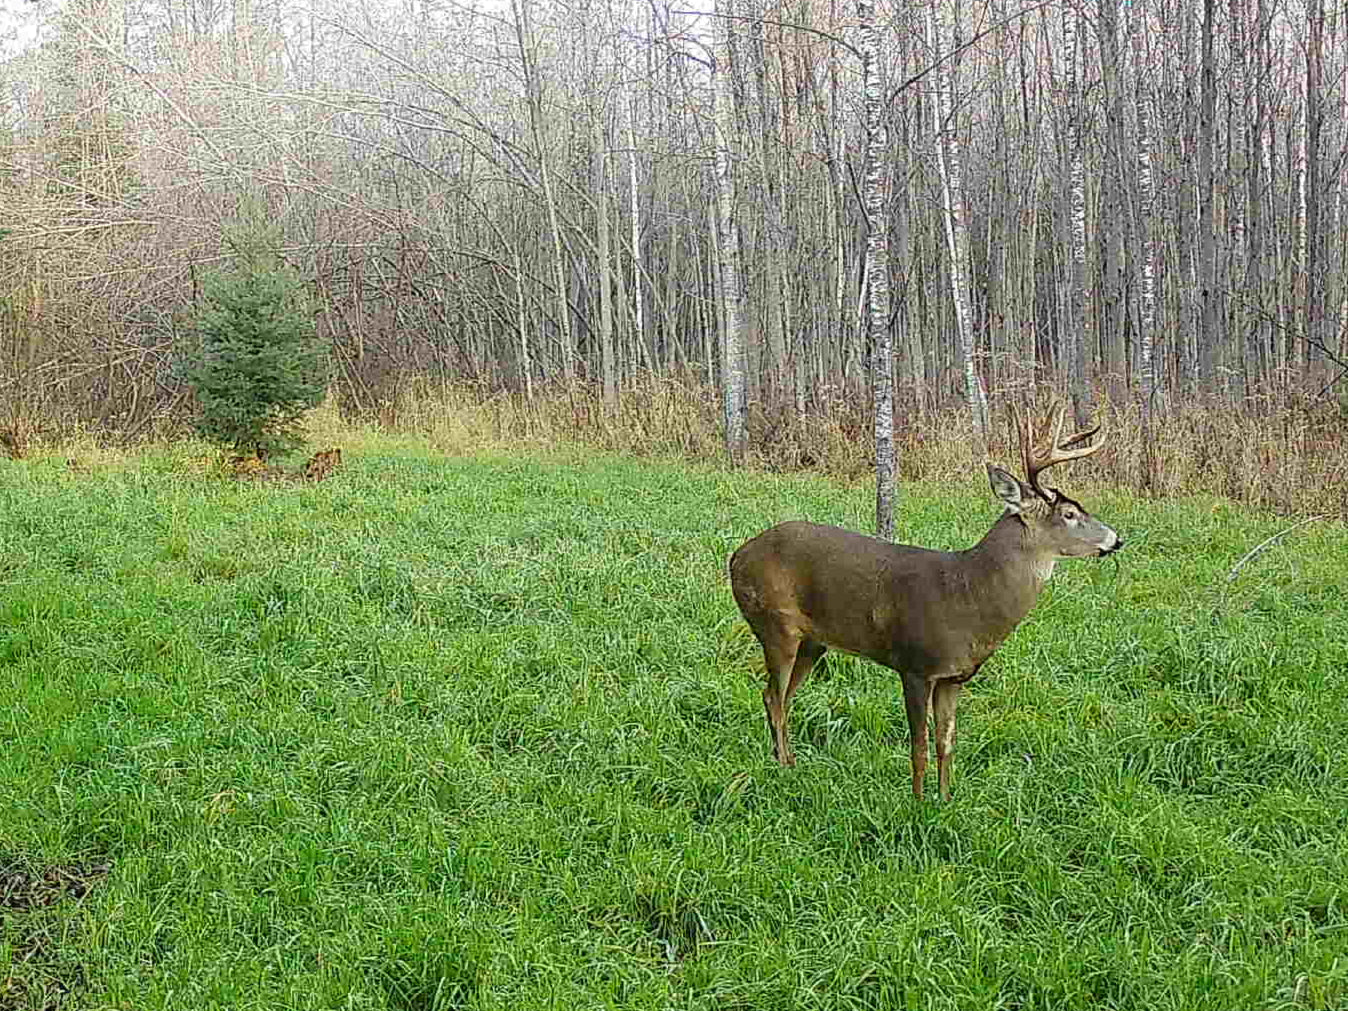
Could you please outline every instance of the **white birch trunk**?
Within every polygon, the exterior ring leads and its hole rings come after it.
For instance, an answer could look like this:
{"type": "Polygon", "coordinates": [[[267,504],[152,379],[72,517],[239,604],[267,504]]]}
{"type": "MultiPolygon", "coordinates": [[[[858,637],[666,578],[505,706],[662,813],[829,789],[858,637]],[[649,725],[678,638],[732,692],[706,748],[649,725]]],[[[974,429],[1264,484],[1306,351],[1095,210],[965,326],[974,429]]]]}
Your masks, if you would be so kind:
{"type": "Polygon", "coordinates": [[[1156,310],[1156,249],[1153,231],[1154,185],[1152,163],[1153,148],[1150,69],[1144,42],[1146,29],[1144,0],[1133,0],[1128,14],[1136,113],[1137,149],[1136,202],[1138,219],[1136,223],[1137,257],[1139,276],[1139,318],[1138,351],[1144,424],[1147,428],[1146,444],[1150,451],[1150,424],[1158,396],[1153,340],[1156,310]]]}
{"type": "Polygon", "coordinates": [[[1103,217],[1096,230],[1102,235],[1102,287],[1097,322],[1105,369],[1109,375],[1111,392],[1121,397],[1125,392],[1129,366],[1125,340],[1125,322],[1127,318],[1126,282],[1127,222],[1125,214],[1125,183],[1123,177],[1125,103],[1120,51],[1118,0],[1101,0],[1099,21],[1101,73],[1104,87],[1106,164],[1101,180],[1103,217]]]}
{"type": "Polygon", "coordinates": [[[950,262],[949,276],[967,401],[978,438],[986,446],[987,432],[987,412],[986,397],[975,366],[973,327],[969,297],[970,251],[963,188],[961,151],[952,112],[953,67],[942,62],[946,39],[937,0],[927,7],[927,27],[932,58],[939,63],[934,73],[935,89],[933,109],[938,146],[938,169],[942,183],[943,221],[950,262]]]}
{"type": "MultiPolygon", "coordinates": [[[[634,338],[639,346],[644,347],[645,341],[643,270],[640,242],[640,217],[634,99],[626,104],[627,118],[627,134],[629,150],[628,177],[631,256],[633,261],[632,280],[632,295],[634,338]]],[[[709,381],[712,374],[708,371],[709,381]]]]}
{"type": "MultiPolygon", "coordinates": [[[[1246,87],[1245,19],[1247,15],[1244,0],[1228,0],[1227,48],[1230,55],[1228,75],[1228,94],[1232,112],[1229,120],[1233,123],[1229,144],[1228,177],[1231,183],[1225,207],[1229,223],[1229,244],[1224,283],[1232,287],[1246,275],[1246,199],[1239,189],[1246,184],[1248,168],[1249,132],[1248,116],[1249,106],[1246,87]]],[[[1255,364],[1249,355],[1248,338],[1236,336],[1239,343],[1229,349],[1240,363],[1247,397],[1253,392],[1255,364]]],[[[1229,335],[1242,335],[1247,332],[1249,315],[1238,299],[1228,302],[1230,317],[1224,331],[1229,335]]],[[[1247,290],[1246,297],[1254,297],[1254,292],[1247,290]]]]}
{"type": "Polygon", "coordinates": [[[718,22],[725,34],[723,52],[714,59],[712,71],[715,109],[715,149],[714,156],[718,214],[717,218],[720,294],[723,337],[722,347],[723,397],[727,454],[732,468],[743,463],[746,447],[743,313],[739,269],[739,235],[734,219],[734,182],[731,175],[729,144],[735,129],[729,77],[730,33],[737,29],[729,16],[733,4],[725,0],[717,0],[715,7],[718,22]]]}
{"type": "Polygon", "coordinates": [[[530,128],[549,225],[549,237],[552,248],[552,270],[557,321],[560,334],[560,353],[563,378],[569,383],[574,379],[575,347],[568,304],[566,274],[560,225],[553,190],[550,162],[543,129],[542,88],[537,66],[530,13],[531,0],[512,0],[514,23],[528,97],[530,128]]]}
{"type": "Polygon", "coordinates": [[[613,284],[611,229],[609,213],[607,161],[608,149],[602,104],[596,102],[596,107],[592,109],[593,189],[596,208],[596,233],[598,269],[599,325],[603,403],[609,411],[617,410],[616,363],[614,349],[612,296],[613,284]]]}
{"type": "Polygon", "coordinates": [[[1203,0],[1201,51],[1202,56],[1198,166],[1200,207],[1198,231],[1201,323],[1197,337],[1198,383],[1208,392],[1223,388],[1222,341],[1218,318],[1217,260],[1214,205],[1215,197],[1214,151],[1216,126],[1216,80],[1213,48],[1215,31],[1214,18],[1216,7],[1215,0],[1203,0]]]}
{"type": "MultiPolygon", "coordinates": [[[[1337,331],[1337,356],[1343,358],[1348,352],[1348,242],[1341,245],[1339,269],[1340,301],[1337,331]]],[[[1336,233],[1340,236],[1348,235],[1348,202],[1345,198],[1345,189],[1348,185],[1348,159],[1339,158],[1335,204],[1336,233]]],[[[1341,90],[1340,122],[1348,124],[1348,86],[1341,90]]],[[[1343,391],[1339,393],[1340,406],[1348,404],[1344,399],[1348,391],[1343,391]]],[[[1348,24],[1343,28],[1348,34],[1348,24]]]]}
{"type": "Polygon", "coordinates": [[[865,164],[862,185],[867,228],[865,268],[868,296],[866,320],[872,355],[872,380],[875,442],[876,494],[876,527],[878,536],[893,540],[896,473],[893,414],[893,359],[891,337],[888,325],[890,306],[888,255],[887,178],[884,161],[887,144],[887,133],[882,116],[883,87],[878,63],[879,43],[872,0],[858,0],[857,8],[864,87],[865,164]]]}
{"type": "Polygon", "coordinates": [[[1087,274],[1086,204],[1082,122],[1084,101],[1080,86],[1081,77],[1078,14],[1074,0],[1063,3],[1064,48],[1068,74],[1067,99],[1069,106],[1071,258],[1072,268],[1070,300],[1071,309],[1064,349],[1067,360],[1068,381],[1077,425],[1084,426],[1092,412],[1086,378],[1086,358],[1091,348],[1092,312],[1087,274]]]}
{"type": "Polygon", "coordinates": [[[762,348],[766,359],[760,391],[761,402],[780,408],[787,400],[786,382],[789,375],[787,325],[785,315],[786,289],[784,255],[786,236],[784,225],[785,208],[778,169],[779,129],[778,97],[768,74],[769,45],[767,21],[763,20],[757,25],[757,37],[751,40],[749,48],[757,90],[760,132],[757,152],[762,188],[759,206],[764,234],[760,252],[766,276],[761,287],[754,285],[761,298],[758,315],[763,327],[762,348]]]}
{"type": "Polygon", "coordinates": [[[1324,23],[1323,0],[1309,0],[1307,12],[1309,35],[1306,53],[1302,180],[1302,255],[1304,295],[1302,332],[1307,375],[1316,379],[1326,361],[1318,348],[1323,344],[1325,329],[1324,311],[1323,233],[1321,150],[1323,119],[1322,68],[1324,23]]]}

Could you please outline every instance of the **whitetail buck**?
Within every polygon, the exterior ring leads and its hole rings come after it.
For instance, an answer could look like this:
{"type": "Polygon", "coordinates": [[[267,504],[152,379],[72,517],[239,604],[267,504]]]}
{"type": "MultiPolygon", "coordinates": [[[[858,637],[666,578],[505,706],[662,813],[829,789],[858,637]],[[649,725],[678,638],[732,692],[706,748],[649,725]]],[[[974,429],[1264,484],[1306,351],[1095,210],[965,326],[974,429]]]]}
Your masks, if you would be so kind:
{"type": "Polygon", "coordinates": [[[1049,466],[1095,454],[1104,444],[1103,436],[1089,445],[1098,427],[1061,442],[1063,406],[1050,411],[1044,444],[1035,448],[1028,419],[1016,419],[1028,484],[990,463],[987,468],[992,489],[1005,505],[1004,512],[978,544],[964,551],[950,552],[896,544],[831,526],[796,521],[779,524],[743,544],[730,558],[730,579],[737,604],[762,646],[768,674],[763,700],[777,760],[785,766],[796,763],[787,735],[791,698],[829,647],[867,657],[901,674],[910,733],[913,794],[921,799],[927,762],[927,712],[933,708],[941,799],[949,800],[958,693],[1032,608],[1059,558],[1104,556],[1123,546],[1119,534],[1056,489],[1042,489],[1037,478],[1049,466]]]}

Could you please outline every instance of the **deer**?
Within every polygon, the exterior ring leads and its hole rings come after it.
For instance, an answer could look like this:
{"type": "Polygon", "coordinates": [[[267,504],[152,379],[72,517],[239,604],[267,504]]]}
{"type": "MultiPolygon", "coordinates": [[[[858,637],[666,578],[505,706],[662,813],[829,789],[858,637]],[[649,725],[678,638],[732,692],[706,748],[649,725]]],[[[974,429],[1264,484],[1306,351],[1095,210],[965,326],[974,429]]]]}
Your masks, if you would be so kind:
{"type": "Polygon", "coordinates": [[[921,802],[928,759],[928,710],[933,711],[940,797],[949,802],[959,692],[1033,608],[1059,559],[1107,556],[1124,546],[1119,533],[1055,488],[1044,489],[1038,479],[1048,467],[1097,454],[1106,442],[1103,423],[1063,440],[1064,404],[1051,406],[1039,445],[1032,439],[1030,417],[1011,410],[1020,445],[1027,482],[988,462],[990,488],[1005,508],[983,538],[965,551],[946,551],[899,544],[836,527],[801,521],[782,522],[745,542],[729,558],[730,585],[739,608],[762,648],[767,673],[763,700],[775,757],[782,766],[796,765],[787,730],[792,698],[828,649],[864,656],[901,676],[910,740],[913,796],[921,802]]]}

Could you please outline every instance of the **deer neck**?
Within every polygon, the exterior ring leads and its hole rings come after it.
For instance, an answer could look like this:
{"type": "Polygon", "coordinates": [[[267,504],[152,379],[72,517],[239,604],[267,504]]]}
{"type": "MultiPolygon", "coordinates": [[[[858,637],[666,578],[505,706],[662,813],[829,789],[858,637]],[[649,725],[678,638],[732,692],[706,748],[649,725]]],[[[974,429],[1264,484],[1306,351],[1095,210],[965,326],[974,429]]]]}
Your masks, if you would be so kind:
{"type": "Polygon", "coordinates": [[[961,554],[961,561],[970,576],[969,585],[980,587],[987,601],[1006,616],[1018,621],[1031,609],[1053,572],[1055,556],[1039,549],[1031,527],[1018,515],[1008,512],[1003,514],[978,544],[961,554]]]}

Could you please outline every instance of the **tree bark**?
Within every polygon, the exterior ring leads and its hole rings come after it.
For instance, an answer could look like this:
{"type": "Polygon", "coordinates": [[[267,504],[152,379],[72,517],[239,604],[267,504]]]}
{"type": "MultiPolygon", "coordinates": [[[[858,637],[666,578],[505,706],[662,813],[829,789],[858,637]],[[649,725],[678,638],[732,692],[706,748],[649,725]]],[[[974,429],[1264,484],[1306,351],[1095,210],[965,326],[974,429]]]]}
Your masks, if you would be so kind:
{"type": "Polygon", "coordinates": [[[941,181],[944,229],[950,266],[949,275],[959,350],[965,383],[965,394],[979,445],[977,455],[983,456],[987,438],[987,411],[986,396],[976,370],[974,337],[969,296],[970,252],[963,181],[961,147],[954,118],[952,93],[954,66],[946,62],[945,35],[937,0],[933,0],[926,10],[929,46],[936,67],[933,73],[935,84],[933,103],[934,127],[937,139],[937,166],[941,181]]]}
{"type": "Polygon", "coordinates": [[[596,210],[596,225],[599,313],[599,335],[603,403],[608,410],[615,411],[618,403],[617,376],[613,328],[613,270],[607,163],[608,153],[607,132],[604,127],[604,111],[601,103],[597,102],[591,111],[592,121],[592,187],[596,210]]]}
{"type": "Polygon", "coordinates": [[[876,527],[878,536],[888,539],[894,538],[894,501],[896,493],[896,470],[893,415],[893,355],[889,325],[888,211],[886,162],[887,132],[882,115],[883,86],[878,61],[879,43],[872,0],[858,0],[857,9],[864,88],[865,167],[862,181],[867,230],[865,269],[868,293],[866,320],[872,354],[872,380],[875,444],[876,496],[876,527]]]}
{"type": "Polygon", "coordinates": [[[1127,228],[1123,195],[1126,191],[1124,130],[1125,106],[1120,63],[1118,9],[1117,0],[1101,0],[1099,10],[1101,65],[1106,111],[1104,166],[1101,176],[1103,214],[1098,229],[1101,247],[1101,301],[1098,319],[1103,368],[1109,377],[1112,395],[1122,397],[1127,385],[1129,373],[1125,336],[1127,319],[1126,246],[1124,236],[1127,228]]]}
{"type": "Polygon", "coordinates": [[[1323,345],[1325,334],[1322,216],[1322,173],[1320,161],[1323,118],[1322,72],[1324,21],[1323,0],[1308,0],[1307,11],[1309,38],[1305,57],[1304,138],[1302,203],[1303,297],[1301,333],[1305,340],[1304,344],[1308,374],[1314,377],[1325,361],[1319,349],[1323,345]]]}
{"type": "Polygon", "coordinates": [[[714,153],[717,200],[718,253],[722,331],[722,376],[726,450],[730,465],[735,468],[743,464],[746,451],[744,341],[741,285],[739,271],[740,248],[738,231],[734,217],[735,203],[729,144],[735,129],[729,77],[730,35],[736,30],[733,16],[733,0],[717,0],[715,10],[724,35],[724,48],[714,59],[712,70],[715,108],[714,153]]]}
{"type": "Polygon", "coordinates": [[[511,0],[514,17],[514,24],[527,93],[530,129],[548,221],[549,238],[552,248],[552,270],[556,323],[560,336],[560,362],[563,378],[569,383],[575,379],[575,344],[567,296],[566,267],[556,198],[554,193],[551,166],[543,128],[542,87],[536,60],[536,48],[530,16],[530,5],[535,0],[511,0]]]}
{"type": "MultiPolygon", "coordinates": [[[[637,148],[636,141],[634,99],[625,103],[627,118],[627,139],[629,148],[628,171],[628,182],[630,239],[632,266],[631,292],[634,342],[641,347],[645,347],[645,300],[643,284],[644,270],[641,251],[641,219],[638,189],[637,148]]],[[[633,354],[631,367],[635,368],[637,356],[633,354]]],[[[709,368],[707,380],[712,381],[712,374],[709,368]]]]}
{"type": "Polygon", "coordinates": [[[1152,160],[1153,145],[1151,72],[1144,42],[1146,30],[1144,0],[1133,0],[1129,14],[1129,29],[1132,48],[1137,140],[1136,209],[1135,231],[1138,247],[1138,352],[1143,423],[1144,467],[1144,483],[1148,488],[1154,485],[1153,427],[1158,405],[1158,387],[1155,367],[1154,340],[1156,305],[1156,250],[1153,225],[1154,191],[1152,160]]]}
{"type": "Polygon", "coordinates": [[[1219,326],[1219,296],[1217,274],[1217,255],[1214,213],[1215,190],[1214,157],[1216,122],[1216,79],[1214,59],[1215,0],[1203,0],[1200,113],[1198,164],[1199,204],[1199,298],[1201,311],[1197,355],[1199,388],[1212,394],[1224,388],[1222,352],[1224,339],[1219,326]]]}
{"type": "Polygon", "coordinates": [[[1064,57],[1068,70],[1067,92],[1070,157],[1070,240],[1071,244],[1070,309],[1065,346],[1069,387],[1077,425],[1084,428],[1093,413],[1087,375],[1087,356],[1093,351],[1092,330],[1093,317],[1087,273],[1086,197],[1083,140],[1084,97],[1081,92],[1081,68],[1077,0],[1066,0],[1063,5],[1064,57]]]}

